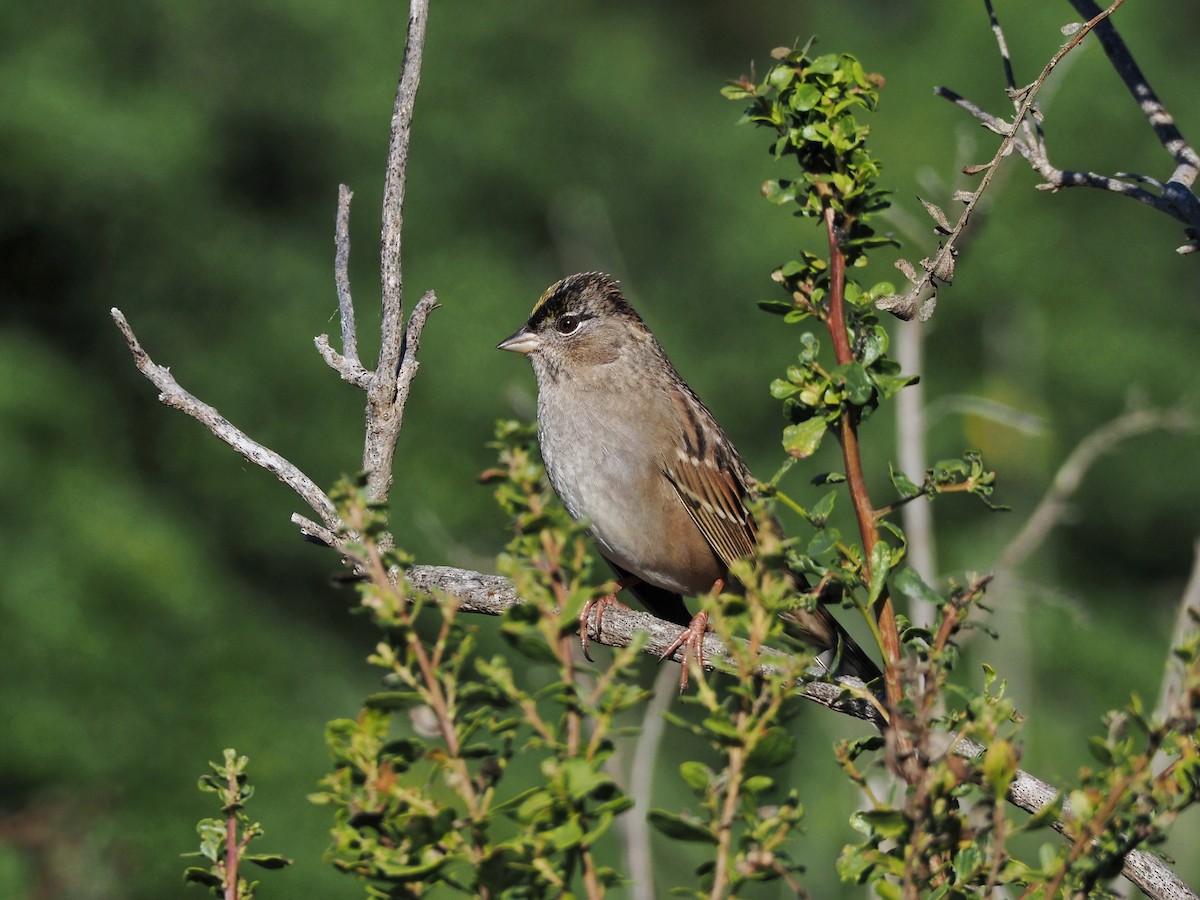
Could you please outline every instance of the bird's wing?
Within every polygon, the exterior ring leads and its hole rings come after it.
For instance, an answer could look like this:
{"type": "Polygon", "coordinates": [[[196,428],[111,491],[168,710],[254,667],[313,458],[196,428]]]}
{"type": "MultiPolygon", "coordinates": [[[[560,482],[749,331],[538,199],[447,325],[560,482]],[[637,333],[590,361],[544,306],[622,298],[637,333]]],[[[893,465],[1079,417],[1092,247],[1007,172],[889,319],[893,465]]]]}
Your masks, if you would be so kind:
{"type": "MultiPolygon", "coordinates": [[[[728,566],[735,560],[753,555],[757,544],[756,525],[747,508],[754,478],[704,404],[688,389],[676,398],[682,429],[681,448],[674,459],[665,462],[663,472],[675,489],[691,517],[719,558],[728,566]],[[720,436],[721,440],[706,440],[705,434],[720,436]]],[[[854,674],[869,682],[879,677],[879,669],[823,605],[811,610],[796,607],[783,615],[794,635],[821,650],[835,650],[836,671],[854,674]]],[[[809,589],[802,576],[793,575],[796,588],[803,591],[809,589]]]]}
{"type": "Polygon", "coordinates": [[[752,481],[748,470],[706,407],[690,390],[685,389],[676,398],[683,437],[674,459],[664,460],[663,474],[673,486],[691,517],[717,555],[727,566],[737,559],[753,555],[756,544],[755,526],[746,505],[752,481]],[[705,435],[719,436],[721,440],[706,439],[705,435]]]}

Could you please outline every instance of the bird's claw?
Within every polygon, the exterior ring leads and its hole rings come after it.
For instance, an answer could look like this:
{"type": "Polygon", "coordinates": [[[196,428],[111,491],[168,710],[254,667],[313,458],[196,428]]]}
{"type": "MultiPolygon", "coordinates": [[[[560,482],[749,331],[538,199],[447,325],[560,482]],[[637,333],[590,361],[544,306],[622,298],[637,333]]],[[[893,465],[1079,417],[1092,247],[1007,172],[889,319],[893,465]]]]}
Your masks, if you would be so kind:
{"type": "Polygon", "coordinates": [[[593,661],[589,653],[590,631],[588,623],[592,610],[596,611],[595,628],[595,633],[598,638],[602,630],[602,620],[604,612],[613,605],[626,609],[629,609],[616,598],[616,592],[591,599],[585,603],[579,615],[579,629],[581,646],[584,656],[589,662],[593,661]]]}
{"type": "Polygon", "coordinates": [[[707,612],[700,611],[678,637],[660,656],[660,661],[672,657],[681,647],[685,649],[684,658],[681,663],[680,694],[686,690],[689,678],[689,659],[695,659],[701,668],[705,666],[704,639],[708,629],[709,616],[707,612]]]}

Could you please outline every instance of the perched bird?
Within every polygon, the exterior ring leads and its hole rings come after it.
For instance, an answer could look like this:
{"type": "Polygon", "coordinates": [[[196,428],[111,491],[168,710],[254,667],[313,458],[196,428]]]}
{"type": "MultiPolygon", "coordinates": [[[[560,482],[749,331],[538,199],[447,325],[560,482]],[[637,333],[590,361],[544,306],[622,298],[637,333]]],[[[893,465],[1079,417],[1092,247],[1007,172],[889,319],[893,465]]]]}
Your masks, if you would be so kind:
{"type": "MultiPolygon", "coordinates": [[[[686,627],[668,655],[686,643],[699,660],[708,615],[690,616],[681,596],[702,594],[728,582],[731,562],[754,554],[757,528],[746,506],[756,482],[715,418],[680,376],[640,316],[623,297],[616,281],[596,272],[569,276],[546,289],[524,326],[497,347],[529,356],[538,384],[537,416],[539,445],[550,483],[572,516],[586,522],[599,551],[618,576],[619,589],[630,589],[654,615],[686,627]]],[[[813,610],[797,609],[784,614],[792,632],[819,650],[832,651],[841,671],[872,681],[880,671],[822,605],[813,610]]],[[[581,635],[586,652],[588,606],[581,616],[581,635]]],[[[600,612],[616,597],[601,598],[600,612]]]]}

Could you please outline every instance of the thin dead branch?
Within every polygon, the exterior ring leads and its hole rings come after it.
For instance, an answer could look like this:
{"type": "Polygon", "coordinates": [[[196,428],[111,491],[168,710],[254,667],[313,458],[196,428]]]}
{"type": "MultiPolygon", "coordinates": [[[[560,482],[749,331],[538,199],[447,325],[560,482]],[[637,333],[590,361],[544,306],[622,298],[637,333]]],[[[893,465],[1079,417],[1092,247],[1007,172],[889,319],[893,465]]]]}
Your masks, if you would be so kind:
{"type": "MultiPolygon", "coordinates": [[[[392,115],[384,194],[380,252],[382,292],[381,344],[377,366],[367,389],[368,399],[366,434],[362,467],[368,478],[367,492],[370,502],[381,503],[386,501],[392,481],[395,450],[402,424],[403,402],[397,404],[398,395],[407,396],[407,381],[416,373],[415,365],[402,372],[405,347],[401,261],[403,211],[408,153],[416,94],[419,85],[428,11],[428,0],[411,0],[403,64],[392,115]]],[[[410,346],[415,347],[415,340],[409,340],[410,346]]]]}
{"type": "MultiPolygon", "coordinates": [[[[1004,138],[989,163],[964,169],[967,174],[983,174],[979,184],[973,192],[963,192],[960,197],[966,205],[952,228],[939,207],[922,201],[937,223],[936,233],[944,237],[935,256],[920,261],[921,273],[906,259],[897,260],[896,265],[912,285],[908,292],[879,298],[876,302],[877,307],[905,320],[917,317],[924,322],[934,314],[939,286],[952,283],[958,243],[968,224],[970,217],[996,174],[1000,161],[1015,149],[1024,153],[1020,148],[1030,141],[1020,139],[1022,125],[1035,107],[1034,101],[1049,76],[1065,56],[1081,43],[1091,30],[1113,13],[1125,0],[1116,0],[1109,8],[1099,13],[1079,29],[1072,39],[1057,51],[1032,83],[1012,92],[1016,115],[1011,123],[987,114],[958,95],[935,87],[935,94],[949,96],[958,104],[978,112],[985,125],[1004,138]]],[[[994,27],[1004,48],[1002,33],[996,22],[994,27]]]]}
{"type": "MultiPolygon", "coordinates": [[[[351,190],[340,185],[335,230],[335,280],[341,330],[342,352],[334,350],[327,335],[319,335],[314,342],[323,359],[348,382],[366,391],[368,398],[362,467],[368,474],[368,495],[371,502],[385,504],[392,481],[393,463],[411,385],[418,369],[417,356],[421,335],[430,312],[438,306],[434,293],[426,292],[404,324],[401,272],[401,237],[407,158],[415,97],[419,83],[428,8],[428,0],[411,0],[403,66],[393,109],[387,167],[381,241],[382,305],[382,341],[378,364],[373,373],[362,366],[358,356],[355,316],[349,277],[351,190]]],[[[280,454],[263,446],[227,421],[218,411],[181,388],[166,367],[156,364],[141,347],[123,313],[114,307],[111,315],[124,336],[138,369],[159,388],[162,402],[197,419],[249,461],[274,473],[304,499],[320,519],[320,524],[296,513],[292,518],[306,538],[337,547],[340,522],[329,497],[315,482],[280,454]]],[[[390,535],[382,543],[390,546],[390,535]]]]}
{"type": "Polygon", "coordinates": [[[341,524],[327,494],[310,478],[284,457],[254,440],[232,424],[213,407],[199,399],[181,387],[168,368],[155,363],[142,347],[122,312],[114,307],[110,312],[118,328],[124,337],[138,370],[158,388],[160,401],[166,406],[183,412],[205,425],[212,434],[229,445],[248,461],[270,472],[291,488],[320,518],[327,530],[336,531],[341,524]]]}
{"type": "Polygon", "coordinates": [[[1127,412],[1097,429],[1082,440],[1066,458],[1056,473],[1050,487],[1015,538],[1008,544],[997,560],[996,572],[1008,573],[1015,569],[1041,544],[1069,510],[1069,502],[1085,476],[1098,459],[1126,440],[1153,431],[1180,431],[1196,429],[1195,417],[1188,409],[1180,408],[1166,410],[1138,408],[1127,412]]]}
{"type": "Polygon", "coordinates": [[[940,86],[934,92],[965,110],[989,129],[1001,133],[1011,128],[1011,145],[1044,180],[1036,188],[1052,192],[1071,187],[1089,187],[1115,193],[1137,201],[1167,215],[1183,224],[1189,241],[1176,250],[1186,254],[1200,249],[1200,201],[1192,188],[1200,171],[1200,156],[1183,136],[1176,122],[1149,83],[1109,17],[1125,0],[1117,0],[1104,11],[1092,0],[1069,0],[1076,11],[1088,19],[1060,54],[1094,29],[1100,44],[1175,167],[1165,180],[1127,171],[1107,175],[1091,171],[1061,169],[1051,162],[1038,108],[1029,104],[1031,88],[1039,87],[1044,77],[1024,88],[1017,87],[1004,34],[990,0],[984,0],[1006,74],[1006,83],[1017,115],[1010,125],[954,92],[940,86]]]}

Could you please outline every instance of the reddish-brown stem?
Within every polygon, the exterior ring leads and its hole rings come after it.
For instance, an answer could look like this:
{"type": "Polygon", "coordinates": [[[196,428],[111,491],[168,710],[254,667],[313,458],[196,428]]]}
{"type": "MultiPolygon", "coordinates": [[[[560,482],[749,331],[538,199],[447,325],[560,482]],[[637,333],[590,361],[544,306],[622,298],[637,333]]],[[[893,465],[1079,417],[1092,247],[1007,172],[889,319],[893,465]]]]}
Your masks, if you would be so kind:
{"type": "MultiPolygon", "coordinates": [[[[238,900],[238,866],[240,855],[240,851],[237,839],[237,814],[238,806],[235,799],[230,805],[226,825],[225,889],[224,894],[225,900],[238,900]]],[[[237,776],[231,770],[228,776],[228,786],[231,797],[236,798],[238,794],[237,776]]]]}
{"type": "MultiPolygon", "coordinates": [[[[855,410],[847,408],[840,419],[839,438],[843,453],[848,487],[863,543],[863,579],[869,586],[872,581],[871,559],[878,537],[876,513],[872,506],[867,489],[857,434],[858,416],[855,410]]],[[[854,357],[850,342],[845,310],[845,258],[840,248],[834,210],[828,206],[824,212],[830,253],[830,299],[827,323],[838,365],[843,365],[853,361],[854,357]]],[[[894,609],[886,585],[875,602],[874,611],[885,656],[885,688],[889,705],[895,707],[902,696],[896,666],[900,657],[900,645],[894,609]]]]}

